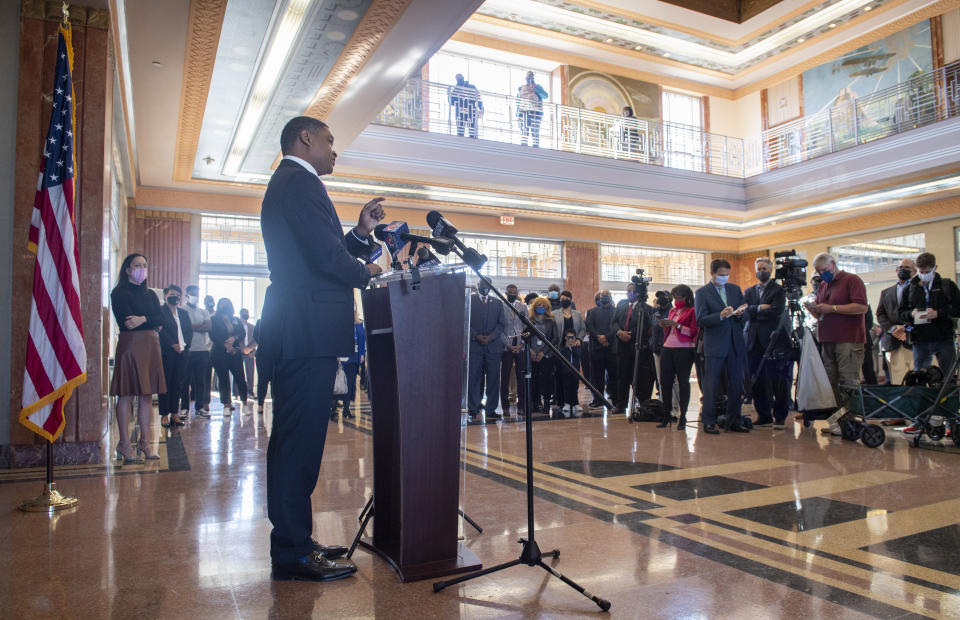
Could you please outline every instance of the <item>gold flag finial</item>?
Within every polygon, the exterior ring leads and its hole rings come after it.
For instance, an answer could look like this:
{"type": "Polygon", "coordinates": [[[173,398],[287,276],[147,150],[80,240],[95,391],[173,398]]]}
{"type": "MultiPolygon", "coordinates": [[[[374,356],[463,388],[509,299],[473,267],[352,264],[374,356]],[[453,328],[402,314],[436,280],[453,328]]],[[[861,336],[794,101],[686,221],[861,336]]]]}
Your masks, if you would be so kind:
{"type": "Polygon", "coordinates": [[[69,22],[69,6],[67,2],[63,2],[62,5],[63,24],[68,26],[69,22]]]}

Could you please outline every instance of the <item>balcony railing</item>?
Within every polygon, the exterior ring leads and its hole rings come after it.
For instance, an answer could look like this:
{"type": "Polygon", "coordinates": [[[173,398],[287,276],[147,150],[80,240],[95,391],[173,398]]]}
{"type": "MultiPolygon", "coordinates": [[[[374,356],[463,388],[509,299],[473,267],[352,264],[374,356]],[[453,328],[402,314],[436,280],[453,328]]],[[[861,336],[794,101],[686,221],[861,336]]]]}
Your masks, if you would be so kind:
{"type": "Polygon", "coordinates": [[[628,118],[545,102],[538,107],[511,96],[486,92],[477,93],[482,112],[474,96],[453,86],[411,79],[374,120],[376,124],[525,145],[741,178],[780,168],[960,115],[960,61],[861,98],[844,100],[819,113],[788,122],[745,139],[704,132],[695,127],[672,123],[628,118]]]}

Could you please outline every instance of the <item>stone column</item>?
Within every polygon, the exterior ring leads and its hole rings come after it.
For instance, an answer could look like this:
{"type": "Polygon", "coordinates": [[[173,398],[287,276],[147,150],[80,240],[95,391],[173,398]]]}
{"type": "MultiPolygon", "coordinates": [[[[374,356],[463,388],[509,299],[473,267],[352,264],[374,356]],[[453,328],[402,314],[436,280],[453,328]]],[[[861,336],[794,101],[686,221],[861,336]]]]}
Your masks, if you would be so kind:
{"type": "MultiPolygon", "coordinates": [[[[111,135],[113,71],[107,11],[72,5],[69,10],[73,27],[74,66],[73,75],[76,109],[75,150],[78,176],[75,207],[79,241],[82,319],[87,357],[87,379],[65,406],[66,428],[55,450],[56,463],[88,463],[101,461],[100,439],[108,414],[102,388],[105,370],[102,348],[102,243],[109,230],[104,216],[110,195],[109,163],[111,135]]],[[[40,466],[44,458],[43,440],[18,423],[35,258],[25,247],[40,160],[51,109],[48,97],[53,80],[60,4],[56,2],[23,1],[21,5],[17,101],[16,163],[14,189],[15,202],[12,232],[12,304],[11,339],[9,444],[4,451],[12,467],[40,466]]]]}

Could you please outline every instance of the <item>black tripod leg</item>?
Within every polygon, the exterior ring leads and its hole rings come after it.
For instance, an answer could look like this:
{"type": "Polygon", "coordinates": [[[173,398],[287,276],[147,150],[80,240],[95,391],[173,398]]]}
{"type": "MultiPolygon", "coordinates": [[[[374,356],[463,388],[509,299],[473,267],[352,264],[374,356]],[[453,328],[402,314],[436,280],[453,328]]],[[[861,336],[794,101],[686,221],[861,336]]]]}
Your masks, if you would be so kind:
{"type": "MultiPolygon", "coordinates": [[[[541,560],[537,564],[549,573],[562,581],[598,605],[602,611],[606,612],[610,610],[611,605],[608,600],[600,598],[586,590],[584,588],[541,560]]],[[[554,553],[558,553],[556,550],[554,553]]]]}
{"type": "Polygon", "coordinates": [[[363,535],[366,529],[370,519],[374,516],[373,498],[372,495],[363,511],[361,524],[346,556],[347,560],[351,558],[363,535]]]}
{"type": "Polygon", "coordinates": [[[458,513],[475,529],[476,529],[478,533],[482,533],[483,529],[472,519],[461,510],[458,509],[458,513]]]}
{"type": "Polygon", "coordinates": [[[439,592],[446,587],[460,583],[498,571],[506,569],[523,563],[522,559],[517,559],[501,564],[450,580],[435,582],[433,585],[433,592],[439,592]]]}
{"type": "Polygon", "coordinates": [[[363,509],[360,514],[358,518],[358,522],[363,522],[367,513],[372,507],[374,497],[371,493],[371,496],[363,509]]]}

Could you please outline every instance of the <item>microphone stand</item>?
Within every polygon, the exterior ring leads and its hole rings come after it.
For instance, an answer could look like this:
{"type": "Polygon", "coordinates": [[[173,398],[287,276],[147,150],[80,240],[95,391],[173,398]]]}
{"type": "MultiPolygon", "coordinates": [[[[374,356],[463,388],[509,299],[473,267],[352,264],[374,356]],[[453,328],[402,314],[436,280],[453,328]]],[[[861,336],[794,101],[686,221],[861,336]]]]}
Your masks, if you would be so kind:
{"type": "MultiPolygon", "coordinates": [[[[522,538],[518,541],[522,546],[520,558],[450,580],[438,581],[433,584],[433,592],[439,592],[444,588],[518,565],[539,566],[553,576],[559,579],[595,603],[604,611],[608,611],[611,605],[609,601],[596,596],[543,561],[543,555],[535,540],[532,417],[532,362],[530,348],[530,338],[539,337],[565,366],[577,376],[595,396],[612,409],[612,405],[597,388],[590,383],[569,360],[562,356],[558,348],[533,324],[528,315],[517,310],[480,270],[480,266],[471,254],[475,255],[477,251],[467,248],[466,252],[454,246],[453,251],[471,267],[481,281],[487,284],[492,292],[517,316],[525,327],[525,331],[521,334],[524,344],[525,369],[524,380],[525,389],[526,493],[528,529],[528,538],[522,538]]],[[[560,551],[556,549],[546,554],[554,558],[559,557],[560,551]]]]}

